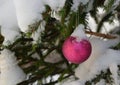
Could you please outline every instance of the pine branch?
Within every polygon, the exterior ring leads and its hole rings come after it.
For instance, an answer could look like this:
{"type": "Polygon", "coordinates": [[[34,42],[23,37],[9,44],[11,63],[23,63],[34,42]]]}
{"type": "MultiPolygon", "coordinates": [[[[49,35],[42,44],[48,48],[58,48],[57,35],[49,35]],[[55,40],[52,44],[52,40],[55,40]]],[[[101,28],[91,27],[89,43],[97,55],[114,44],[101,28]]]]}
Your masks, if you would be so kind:
{"type": "Polygon", "coordinates": [[[103,27],[104,22],[108,21],[111,16],[112,16],[112,12],[110,12],[104,16],[99,23],[97,28],[97,32],[100,32],[101,30],[102,25],[103,27]]]}
{"type": "Polygon", "coordinates": [[[85,31],[85,33],[92,35],[93,35],[105,38],[110,39],[115,39],[116,37],[117,36],[113,36],[108,34],[99,33],[90,31],[85,31]]]}
{"type": "MultiPolygon", "coordinates": [[[[50,70],[49,67],[44,68],[47,69],[47,70],[42,69],[39,71],[40,72],[40,71],[45,71],[41,73],[38,73],[34,77],[30,78],[28,80],[26,80],[16,85],[27,85],[31,83],[34,83],[36,81],[42,80],[46,76],[47,72],[49,72],[50,70]],[[49,70],[49,71],[48,70],[49,70]]],[[[59,68],[53,68],[53,70],[52,72],[51,75],[53,74],[53,75],[61,73],[64,71],[63,69],[59,69],[59,68]]]]}

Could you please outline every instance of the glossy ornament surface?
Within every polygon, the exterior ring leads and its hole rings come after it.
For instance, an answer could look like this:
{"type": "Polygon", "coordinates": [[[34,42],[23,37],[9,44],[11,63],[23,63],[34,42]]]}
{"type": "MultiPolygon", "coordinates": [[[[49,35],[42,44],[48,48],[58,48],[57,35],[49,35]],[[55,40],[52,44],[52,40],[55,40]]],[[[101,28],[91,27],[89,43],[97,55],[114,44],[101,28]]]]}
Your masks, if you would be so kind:
{"type": "Polygon", "coordinates": [[[63,44],[62,51],[63,51],[63,55],[64,55],[66,59],[72,63],[79,64],[83,62],[88,59],[91,53],[92,48],[90,42],[86,39],[84,39],[84,38],[78,41],[76,37],[71,36],[67,38],[63,44]]]}

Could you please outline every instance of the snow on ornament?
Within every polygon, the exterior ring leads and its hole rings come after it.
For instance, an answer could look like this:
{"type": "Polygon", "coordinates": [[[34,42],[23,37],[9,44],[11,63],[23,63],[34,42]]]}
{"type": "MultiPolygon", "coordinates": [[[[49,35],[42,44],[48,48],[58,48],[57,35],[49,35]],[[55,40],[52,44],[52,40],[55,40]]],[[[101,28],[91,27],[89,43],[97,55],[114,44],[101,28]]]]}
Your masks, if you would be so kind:
{"type": "Polygon", "coordinates": [[[79,25],[74,31],[71,35],[71,36],[67,38],[63,44],[62,51],[63,51],[63,55],[64,55],[66,59],[72,63],[79,64],[83,62],[88,59],[91,53],[92,48],[91,45],[91,44],[87,38],[85,34],[83,28],[85,27],[83,25],[79,25]]]}
{"type": "Polygon", "coordinates": [[[1,71],[0,78],[0,85],[15,85],[25,80],[26,76],[24,72],[22,70],[17,64],[16,57],[15,59],[14,53],[13,53],[6,49],[5,49],[1,52],[0,57],[0,73],[1,71]]]}

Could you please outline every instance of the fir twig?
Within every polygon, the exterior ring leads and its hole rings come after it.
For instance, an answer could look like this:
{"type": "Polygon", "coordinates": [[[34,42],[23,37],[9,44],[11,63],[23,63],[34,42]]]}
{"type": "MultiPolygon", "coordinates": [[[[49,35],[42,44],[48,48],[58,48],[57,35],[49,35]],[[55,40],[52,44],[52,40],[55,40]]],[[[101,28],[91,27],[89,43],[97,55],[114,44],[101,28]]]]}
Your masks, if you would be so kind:
{"type": "Polygon", "coordinates": [[[89,31],[85,31],[86,34],[94,35],[97,36],[109,39],[115,39],[117,37],[109,34],[107,34],[100,33],[89,31]]]}

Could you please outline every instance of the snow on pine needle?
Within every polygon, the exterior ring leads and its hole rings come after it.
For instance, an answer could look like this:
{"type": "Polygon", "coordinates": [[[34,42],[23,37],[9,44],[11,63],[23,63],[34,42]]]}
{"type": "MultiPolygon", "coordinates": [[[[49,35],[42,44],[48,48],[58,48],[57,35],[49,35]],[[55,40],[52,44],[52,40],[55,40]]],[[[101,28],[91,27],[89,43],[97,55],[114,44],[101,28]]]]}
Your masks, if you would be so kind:
{"type": "Polygon", "coordinates": [[[50,6],[52,10],[57,11],[59,11],[64,5],[66,0],[43,0],[43,3],[50,6]]]}
{"type": "MultiPolygon", "coordinates": [[[[29,31],[29,26],[35,23],[41,21],[39,20],[43,20],[42,14],[45,10],[45,5],[49,5],[50,6],[52,10],[57,11],[59,10],[64,6],[65,0],[58,0],[60,1],[52,0],[33,0],[35,1],[31,0],[12,0],[14,1],[10,0],[6,1],[4,0],[0,0],[0,18],[1,34],[3,35],[5,39],[3,43],[4,45],[8,45],[12,43],[16,40],[16,38],[20,37],[20,31],[25,32],[25,33],[29,31]]],[[[38,32],[36,32],[31,36],[35,39],[33,40],[38,40],[38,36],[40,36],[37,34],[44,30],[43,29],[39,28],[40,29],[42,30],[38,30],[38,32]]]]}
{"type": "Polygon", "coordinates": [[[86,83],[85,82],[90,80],[96,77],[97,74],[100,74],[101,71],[106,71],[106,69],[110,68],[112,72],[111,72],[112,74],[115,79],[115,83],[117,82],[117,78],[116,78],[114,77],[118,77],[117,76],[117,74],[113,73],[116,71],[112,69],[115,69],[111,67],[113,63],[114,64],[119,65],[120,63],[120,50],[114,50],[109,48],[113,46],[114,46],[120,41],[120,37],[117,38],[112,40],[104,40],[96,38],[94,38],[90,39],[92,46],[92,53],[88,60],[79,65],[75,71],[76,78],[77,77],[78,77],[82,83],[86,83]]]}
{"type": "Polygon", "coordinates": [[[51,8],[51,9],[56,11],[59,10],[64,6],[65,0],[58,0],[60,1],[52,0],[33,0],[35,1],[31,0],[14,0],[15,8],[16,8],[16,12],[18,23],[19,26],[22,32],[27,32],[29,29],[29,25],[33,24],[34,23],[38,22],[43,19],[42,14],[45,10],[45,5],[49,5],[51,8]]]}
{"type": "Polygon", "coordinates": [[[26,75],[23,71],[17,64],[16,55],[15,57],[14,53],[7,49],[3,49],[5,50],[1,51],[0,58],[0,85],[15,85],[25,80],[26,79],[26,75]]]}
{"type": "Polygon", "coordinates": [[[1,33],[4,37],[5,40],[4,40],[3,44],[6,45],[7,45],[14,42],[16,40],[14,39],[20,36],[19,30],[20,32],[19,28],[17,24],[17,18],[16,17],[14,3],[10,0],[6,1],[0,0],[0,19],[1,33]]]}
{"type": "Polygon", "coordinates": [[[42,17],[41,12],[42,14],[44,10],[45,12],[45,7],[43,3],[42,4],[42,0],[33,0],[35,1],[31,0],[14,0],[14,2],[16,10],[16,17],[17,15],[18,24],[22,32],[27,32],[29,29],[29,25],[30,25],[39,21],[40,20],[42,20],[42,17]]]}

